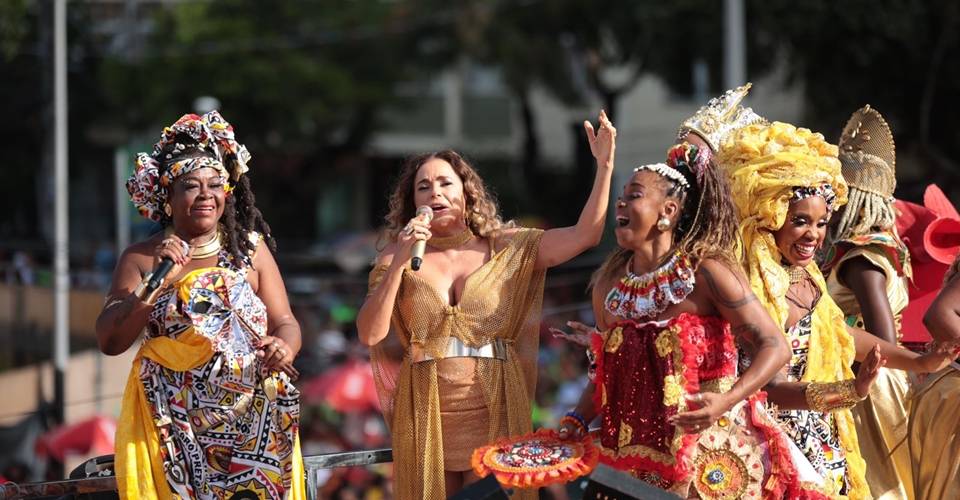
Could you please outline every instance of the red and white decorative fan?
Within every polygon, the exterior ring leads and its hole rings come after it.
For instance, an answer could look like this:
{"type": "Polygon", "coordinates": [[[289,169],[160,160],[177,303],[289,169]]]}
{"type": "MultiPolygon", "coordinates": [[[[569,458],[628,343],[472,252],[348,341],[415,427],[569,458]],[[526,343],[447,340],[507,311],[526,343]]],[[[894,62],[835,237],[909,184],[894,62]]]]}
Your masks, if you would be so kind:
{"type": "Polygon", "coordinates": [[[590,473],[598,462],[599,452],[593,443],[591,437],[587,436],[580,440],[561,440],[554,429],[541,429],[536,432],[514,437],[504,438],[491,445],[480,447],[474,451],[471,462],[474,470],[481,478],[493,473],[502,485],[519,488],[536,488],[555,483],[567,482],[590,473]]]}

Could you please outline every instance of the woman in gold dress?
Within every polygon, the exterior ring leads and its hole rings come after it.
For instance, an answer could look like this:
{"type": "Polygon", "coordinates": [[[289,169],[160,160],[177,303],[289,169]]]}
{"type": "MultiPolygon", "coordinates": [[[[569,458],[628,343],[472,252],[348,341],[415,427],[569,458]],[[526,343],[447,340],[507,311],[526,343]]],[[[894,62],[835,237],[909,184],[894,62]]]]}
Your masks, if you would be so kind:
{"type": "MultiPolygon", "coordinates": [[[[958,435],[958,416],[960,412],[960,367],[954,365],[930,376],[917,386],[910,410],[908,436],[909,448],[912,461],[913,487],[915,498],[922,500],[944,499],[951,500],[960,499],[960,439],[958,435]]],[[[960,281],[957,277],[957,271],[960,260],[959,256],[946,274],[944,287],[929,308],[924,318],[924,323],[936,343],[948,343],[960,340],[960,313],[957,306],[960,301],[960,281]]]]}
{"type": "MultiPolygon", "coordinates": [[[[848,325],[863,329],[891,343],[901,345],[900,317],[909,300],[908,283],[912,276],[909,251],[897,232],[893,193],[896,185],[893,135],[882,116],[868,105],[853,114],[844,129],[839,144],[842,174],[849,187],[849,202],[833,217],[822,265],[823,272],[828,273],[827,285],[830,295],[843,312],[848,325]]],[[[878,499],[905,499],[914,497],[909,448],[906,442],[910,375],[904,371],[882,368],[870,391],[870,397],[852,409],[859,440],[860,450],[867,464],[866,477],[872,495],[878,499]]]]}
{"type": "Polygon", "coordinates": [[[499,438],[531,431],[531,408],[536,378],[540,315],[545,270],[568,260],[598,243],[602,235],[613,169],[616,130],[602,111],[598,132],[585,122],[586,134],[598,166],[592,190],[576,226],[547,230],[520,228],[501,222],[498,210],[476,171],[456,152],[444,151],[417,156],[405,164],[390,202],[386,231],[393,241],[380,252],[370,276],[369,294],[358,315],[357,324],[361,341],[372,347],[371,355],[385,418],[392,434],[397,499],[443,499],[477,479],[469,464],[472,450],[499,438]],[[415,241],[427,241],[421,270],[413,271],[408,264],[415,241]],[[399,363],[391,361],[385,340],[393,337],[402,345],[403,357],[399,363]],[[432,221],[414,215],[420,206],[432,207],[432,221]]]}

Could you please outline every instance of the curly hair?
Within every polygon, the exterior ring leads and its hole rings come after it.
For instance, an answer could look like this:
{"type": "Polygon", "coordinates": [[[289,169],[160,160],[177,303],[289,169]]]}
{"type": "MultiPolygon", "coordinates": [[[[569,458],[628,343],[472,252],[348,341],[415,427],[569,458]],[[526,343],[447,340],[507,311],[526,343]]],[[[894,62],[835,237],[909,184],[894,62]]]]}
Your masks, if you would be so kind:
{"type": "Polygon", "coordinates": [[[389,241],[393,241],[408,221],[416,215],[416,208],[414,198],[414,185],[418,169],[431,159],[439,159],[448,162],[462,182],[466,205],[465,216],[468,227],[478,236],[484,238],[494,236],[503,229],[513,227],[513,221],[504,222],[501,218],[495,197],[487,188],[484,182],[475,169],[457,152],[450,150],[415,155],[404,162],[389,201],[389,210],[385,218],[384,234],[389,241]]]}
{"type": "MultiPolygon", "coordinates": [[[[221,233],[225,239],[225,246],[234,262],[252,266],[251,258],[256,248],[257,242],[249,237],[252,232],[259,233],[272,253],[276,253],[277,249],[270,227],[255,204],[255,197],[247,175],[241,175],[239,180],[234,182],[234,190],[226,195],[223,215],[219,221],[221,233]]],[[[161,166],[161,172],[177,162],[185,159],[203,156],[213,158],[217,157],[214,153],[199,146],[193,138],[184,134],[178,134],[175,142],[186,145],[186,148],[178,151],[173,143],[163,150],[160,157],[165,159],[161,166]]],[[[223,159],[224,165],[229,172],[234,171],[234,157],[230,155],[223,159]]],[[[159,223],[165,228],[172,224],[172,219],[164,213],[159,223]]]]}
{"type": "MultiPolygon", "coordinates": [[[[668,154],[668,166],[676,169],[685,177],[690,187],[685,189],[680,183],[661,176],[660,180],[666,197],[676,199],[681,207],[680,216],[674,229],[673,247],[661,258],[660,265],[678,251],[690,257],[696,267],[706,258],[716,259],[735,269],[739,266],[735,251],[738,246],[738,225],[736,212],[726,177],[716,165],[709,151],[683,141],[670,149],[685,148],[684,155],[668,154]],[[689,164],[697,161],[676,161],[679,157],[696,158],[698,154],[709,155],[699,179],[689,164]]],[[[600,282],[610,279],[623,269],[634,255],[632,250],[616,247],[591,277],[589,288],[593,288],[600,282]]]]}

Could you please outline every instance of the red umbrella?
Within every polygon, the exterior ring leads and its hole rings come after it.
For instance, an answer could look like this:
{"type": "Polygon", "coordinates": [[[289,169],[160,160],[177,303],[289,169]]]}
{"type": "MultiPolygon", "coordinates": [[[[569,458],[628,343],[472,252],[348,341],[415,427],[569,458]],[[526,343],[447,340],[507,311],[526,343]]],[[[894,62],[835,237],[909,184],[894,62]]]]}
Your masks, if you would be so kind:
{"type": "Polygon", "coordinates": [[[307,382],[301,390],[301,398],[308,403],[323,402],[340,412],[362,412],[368,410],[380,410],[380,405],[370,363],[365,361],[350,360],[345,363],[331,369],[307,382]]]}
{"type": "Polygon", "coordinates": [[[116,422],[113,418],[102,416],[95,416],[88,419],[78,422],[61,426],[46,432],[37,439],[35,450],[39,455],[50,456],[62,462],[66,453],[73,453],[98,456],[113,453],[114,449],[114,437],[116,430],[116,422]]]}

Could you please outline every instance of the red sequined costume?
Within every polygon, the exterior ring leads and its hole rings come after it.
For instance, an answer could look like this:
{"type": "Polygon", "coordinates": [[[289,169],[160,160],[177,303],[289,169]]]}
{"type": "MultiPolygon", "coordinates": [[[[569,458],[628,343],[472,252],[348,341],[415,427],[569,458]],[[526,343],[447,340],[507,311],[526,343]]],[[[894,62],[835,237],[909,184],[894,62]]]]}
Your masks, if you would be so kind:
{"type": "Polygon", "coordinates": [[[719,317],[703,317],[685,313],[665,322],[624,320],[616,323],[608,330],[594,336],[592,348],[597,360],[595,403],[601,414],[600,461],[617,469],[626,471],[653,485],[685,495],[693,488],[702,498],[779,498],[796,491],[797,483],[786,440],[761,405],[764,395],[760,393],[735,406],[712,426],[700,433],[690,434],[667,422],[668,417],[687,410],[686,394],[728,391],[736,380],[738,355],[729,324],[719,317]]]}

